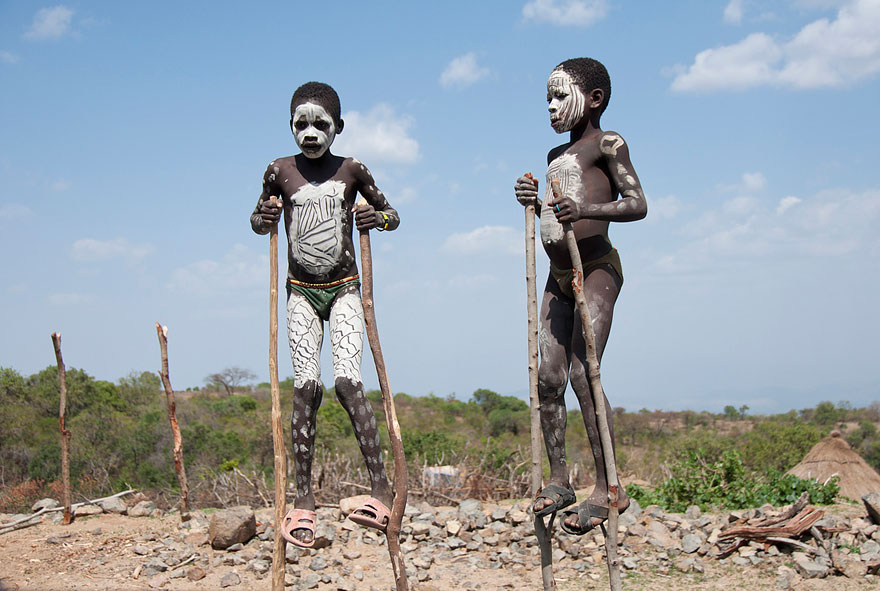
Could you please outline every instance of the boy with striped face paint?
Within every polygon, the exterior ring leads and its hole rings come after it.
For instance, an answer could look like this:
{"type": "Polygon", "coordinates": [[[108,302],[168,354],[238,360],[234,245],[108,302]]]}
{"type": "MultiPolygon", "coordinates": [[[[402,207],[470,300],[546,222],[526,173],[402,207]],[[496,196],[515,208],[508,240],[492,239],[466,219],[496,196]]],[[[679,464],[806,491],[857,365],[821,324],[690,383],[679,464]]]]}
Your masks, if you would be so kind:
{"type": "MultiPolygon", "coordinates": [[[[586,348],[571,286],[573,271],[562,223],[572,223],[583,265],[583,285],[596,339],[597,355],[600,360],[610,332],[613,309],[623,281],[620,258],[608,239],[609,222],[627,222],[644,218],[647,212],[646,201],[637,175],[631,163],[627,144],[618,133],[601,130],[599,122],[611,95],[610,79],[604,65],[590,58],[576,58],[564,62],[554,69],[547,82],[547,97],[551,128],[559,134],[569,132],[569,141],[550,150],[546,175],[547,187],[543,203],[538,197],[538,181],[524,174],[515,184],[516,199],[523,205],[535,204],[540,221],[541,241],[550,260],[550,271],[543,296],[540,314],[538,390],[541,408],[541,424],[551,470],[549,484],[538,494],[533,506],[536,515],[546,515],[573,505],[576,499],[569,481],[565,457],[566,412],[564,398],[567,382],[571,383],[580,405],[596,468],[596,485],[592,495],[575,508],[565,511],[562,526],[569,533],[584,534],[603,522],[608,516],[608,485],[586,361],[586,348]],[[562,193],[555,201],[549,184],[554,178],[559,180],[562,193]]],[[[628,506],[629,499],[621,487],[618,501],[621,512],[628,506]]],[[[612,423],[611,405],[606,401],[608,423],[612,423]]]]}
{"type": "Polygon", "coordinates": [[[328,150],[344,125],[337,93],[327,84],[308,82],[296,90],[291,101],[291,130],[301,154],[272,160],[264,175],[262,192],[250,219],[254,232],[265,235],[283,217],[288,240],[287,313],[288,336],[294,372],[294,406],[291,422],[297,499],[281,525],[284,537],[297,546],[309,547],[314,544],[315,520],[315,499],[310,483],[317,414],[324,393],[320,379],[320,354],[325,320],[329,323],[336,395],[349,415],[370,475],[373,498],[349,516],[358,523],[384,531],[393,495],[384,468],[375,416],[364,392],[360,371],[363,346],[364,319],[359,288],[360,284],[352,238],[353,220],[359,230],[395,230],[400,219],[377,186],[369,170],[357,160],[334,155],[328,150]],[[365,198],[368,204],[354,207],[358,193],[365,198]],[[281,200],[281,208],[269,200],[274,196],[281,200]]]}

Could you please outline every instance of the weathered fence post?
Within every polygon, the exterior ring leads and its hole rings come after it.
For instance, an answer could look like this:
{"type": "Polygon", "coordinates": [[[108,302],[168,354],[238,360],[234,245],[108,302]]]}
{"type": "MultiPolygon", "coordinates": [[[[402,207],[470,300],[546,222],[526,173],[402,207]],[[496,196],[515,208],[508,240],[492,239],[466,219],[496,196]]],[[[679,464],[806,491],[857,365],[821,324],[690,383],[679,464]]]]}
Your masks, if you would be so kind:
{"type": "Polygon", "coordinates": [[[61,463],[63,494],[64,516],[62,523],[66,525],[71,524],[74,518],[71,508],[71,487],[69,469],[69,449],[71,433],[66,427],[66,405],[67,399],[66,372],[61,353],[61,337],[59,333],[53,332],[51,336],[52,340],[58,369],[59,389],[60,396],[59,407],[60,440],[61,452],[61,463]]]}
{"type": "Polygon", "coordinates": [[[181,522],[190,520],[188,488],[182,450],[182,437],[176,415],[176,408],[174,392],[170,382],[167,348],[167,328],[156,321],[155,325],[160,346],[161,366],[159,373],[166,396],[166,405],[173,438],[173,455],[177,477],[181,490],[180,508],[181,522]]]}

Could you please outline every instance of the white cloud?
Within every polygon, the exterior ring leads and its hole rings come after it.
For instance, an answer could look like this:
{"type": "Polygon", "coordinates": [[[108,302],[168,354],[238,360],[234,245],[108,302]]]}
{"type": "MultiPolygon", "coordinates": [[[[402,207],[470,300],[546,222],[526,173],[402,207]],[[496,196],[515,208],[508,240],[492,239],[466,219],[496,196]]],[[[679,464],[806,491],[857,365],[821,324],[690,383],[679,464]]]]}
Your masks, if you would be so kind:
{"type": "Polygon", "coordinates": [[[763,190],[766,185],[766,179],[764,175],[758,171],[754,173],[744,173],[742,179],[743,188],[747,191],[752,192],[763,190]]]}
{"type": "Polygon", "coordinates": [[[804,200],[790,195],[775,203],[761,202],[749,197],[739,197],[724,203],[720,209],[707,211],[685,226],[683,234],[689,238],[675,252],[659,254],[654,269],[665,274],[700,271],[718,271],[732,263],[758,263],[768,265],[793,259],[849,255],[869,257],[880,249],[880,237],[875,230],[880,223],[880,189],[857,192],[845,189],[821,192],[804,200]]]}
{"type": "Polygon", "coordinates": [[[414,122],[413,117],[402,114],[386,104],[379,103],[366,113],[352,111],[342,114],[345,124],[342,134],[337,137],[334,151],[347,156],[354,156],[369,166],[375,162],[405,164],[412,164],[420,158],[418,142],[408,134],[414,122]]]}
{"type": "Polygon", "coordinates": [[[393,203],[395,207],[399,204],[406,204],[411,203],[417,200],[417,192],[413,187],[406,186],[394,192],[393,199],[393,203]]]}
{"type": "Polygon", "coordinates": [[[0,221],[10,221],[19,220],[31,216],[34,212],[26,206],[12,203],[13,204],[8,204],[0,205],[0,221]]]}
{"type": "Polygon", "coordinates": [[[44,8],[39,10],[34,17],[33,22],[28,30],[24,34],[25,38],[33,40],[49,40],[61,38],[70,31],[71,22],[74,11],[64,6],[60,5],[50,8],[44,8]]]}
{"type": "Polygon", "coordinates": [[[794,206],[801,202],[801,199],[794,196],[786,196],[780,200],[779,204],[776,210],[777,215],[781,215],[794,206]]]}
{"type": "Polygon", "coordinates": [[[674,218],[680,211],[682,206],[681,200],[675,196],[668,196],[655,199],[650,199],[649,204],[649,216],[646,218],[650,221],[668,219],[674,218]]]}
{"type": "Polygon", "coordinates": [[[155,250],[152,244],[132,244],[125,237],[111,240],[103,241],[92,239],[81,239],[74,242],[71,252],[71,257],[77,262],[95,262],[119,258],[123,258],[131,262],[141,259],[151,254],[155,250]]]}
{"type": "Polygon", "coordinates": [[[806,25],[794,37],[787,41],[762,33],[754,33],[735,44],[702,51],[696,55],[694,63],[676,76],[671,87],[674,91],[685,92],[727,90],[740,90],[765,85],[770,85],[800,89],[847,86],[880,72],[880,3],[876,0],[854,0],[840,8],[834,20],[823,18],[806,25]]]}
{"type": "Polygon", "coordinates": [[[489,74],[490,70],[477,64],[476,53],[470,52],[455,58],[449,63],[440,76],[440,84],[445,87],[464,87],[472,85],[489,74]]]}
{"type": "Polygon", "coordinates": [[[178,268],[172,272],[168,287],[173,292],[202,296],[232,291],[253,289],[269,284],[269,256],[256,254],[242,244],[236,244],[219,260],[203,260],[178,268]]]}
{"type": "Polygon", "coordinates": [[[66,191],[70,188],[71,184],[70,182],[64,179],[59,179],[53,182],[52,182],[50,186],[53,191],[60,192],[66,191]]]}
{"type": "Polygon", "coordinates": [[[0,50],[0,62],[8,64],[13,64],[18,63],[20,59],[18,55],[12,53],[12,52],[5,50],[0,50]]]}
{"type": "Polygon", "coordinates": [[[522,232],[506,226],[482,226],[470,232],[453,234],[446,239],[443,245],[444,250],[451,253],[458,254],[496,253],[521,255],[524,251],[524,238],[522,232]]]}
{"type": "Polygon", "coordinates": [[[743,0],[731,0],[724,9],[723,16],[724,22],[732,24],[740,24],[743,18],[744,12],[743,0]]]}
{"type": "Polygon", "coordinates": [[[547,22],[558,25],[567,26],[589,26],[605,17],[607,13],[607,0],[535,0],[524,5],[522,12],[524,20],[531,21],[547,22]]]}

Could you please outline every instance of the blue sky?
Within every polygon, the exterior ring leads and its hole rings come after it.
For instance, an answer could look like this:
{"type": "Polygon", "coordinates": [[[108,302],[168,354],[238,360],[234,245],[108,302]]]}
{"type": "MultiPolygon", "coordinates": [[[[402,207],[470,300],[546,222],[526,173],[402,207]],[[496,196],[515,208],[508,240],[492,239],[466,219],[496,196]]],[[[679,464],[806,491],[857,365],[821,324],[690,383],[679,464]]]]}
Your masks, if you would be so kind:
{"type": "MultiPolygon", "coordinates": [[[[880,0],[792,0],[648,3],[613,0],[430,3],[346,2],[165,3],[69,2],[59,4],[6,0],[0,3],[0,242],[2,257],[0,365],[30,374],[54,362],[49,335],[61,331],[66,362],[107,381],[160,366],[154,321],[168,325],[172,383],[178,389],[202,385],[207,374],[233,365],[268,379],[268,238],[251,233],[248,221],[268,161],[297,151],[288,127],[290,93],[301,83],[320,79],[339,91],[346,127],[331,151],[363,160],[403,218],[398,231],[373,236],[379,329],[394,391],[466,398],[478,387],[527,397],[523,212],[512,196],[514,180],[528,170],[543,178],[546,152],[563,140],[548,126],[545,80],[555,65],[569,57],[594,56],[609,68],[614,93],[601,125],[625,136],[648,199],[648,219],[610,228],[626,277],[603,366],[603,384],[614,407],[715,410],[747,404],[753,413],[785,412],[829,400],[863,406],[879,398],[876,354],[880,195],[877,101],[880,94],[880,0]]],[[[292,373],[283,336],[279,363],[282,379],[292,373]]],[[[363,366],[367,387],[377,387],[370,357],[363,366]]],[[[323,380],[330,383],[329,349],[325,341],[323,380]]],[[[539,255],[539,284],[546,278],[547,259],[539,255]]]]}

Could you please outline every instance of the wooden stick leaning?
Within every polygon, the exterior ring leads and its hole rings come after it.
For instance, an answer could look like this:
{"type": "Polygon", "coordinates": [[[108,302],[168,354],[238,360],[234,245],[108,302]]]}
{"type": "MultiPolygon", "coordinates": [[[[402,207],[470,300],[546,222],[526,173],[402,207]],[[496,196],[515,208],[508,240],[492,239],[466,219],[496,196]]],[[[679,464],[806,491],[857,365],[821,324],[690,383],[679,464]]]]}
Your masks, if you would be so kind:
{"type": "Polygon", "coordinates": [[[71,508],[71,489],[69,469],[69,450],[71,435],[71,431],[66,428],[66,400],[67,396],[66,377],[66,371],[61,352],[61,337],[59,333],[53,332],[51,336],[58,369],[59,389],[60,394],[59,411],[60,438],[64,517],[62,523],[66,525],[71,524],[74,518],[71,508]]]}
{"type": "MultiPolygon", "coordinates": [[[[542,438],[540,422],[540,401],[538,395],[538,313],[535,250],[535,205],[526,205],[525,210],[525,243],[527,299],[530,412],[531,469],[530,478],[530,495],[533,500],[541,490],[542,478],[542,453],[541,444],[542,438]]],[[[535,516],[534,521],[535,530],[540,550],[542,582],[544,591],[550,591],[556,588],[552,567],[552,547],[550,537],[555,516],[555,512],[549,517],[549,522],[546,526],[543,517],[535,516]]],[[[533,178],[531,173],[526,173],[527,178],[533,178]]]]}
{"type": "MultiPolygon", "coordinates": [[[[617,552],[617,532],[619,512],[618,505],[618,477],[606,409],[605,396],[600,377],[600,368],[592,322],[583,290],[583,267],[576,239],[570,222],[562,223],[568,248],[572,261],[573,276],[572,286],[586,344],[586,356],[590,384],[599,431],[605,467],[609,506],[607,522],[606,545],[606,554],[608,563],[610,584],[612,591],[619,591],[621,587],[620,568],[617,552]]],[[[558,179],[553,179],[550,184],[555,200],[563,197],[558,179]]]]}
{"type": "MultiPolygon", "coordinates": [[[[284,585],[286,542],[281,533],[286,511],[286,455],[280,405],[280,391],[277,360],[278,326],[278,285],[279,281],[278,260],[278,229],[276,223],[270,229],[270,311],[269,356],[270,387],[272,400],[271,415],[273,439],[274,461],[275,497],[274,544],[272,570],[272,591],[284,591],[284,585]]],[[[269,199],[280,208],[281,202],[274,196],[269,199]]]]}
{"type": "MultiPolygon", "coordinates": [[[[373,297],[373,276],[370,237],[368,229],[360,232],[361,278],[363,307],[367,335],[375,364],[383,400],[387,427],[394,463],[393,500],[390,517],[386,529],[386,535],[397,591],[408,591],[407,578],[399,541],[399,534],[407,498],[407,469],[397,416],[377,329],[373,297]]],[[[367,203],[362,197],[358,202],[359,206],[367,203]]]]}
{"type": "Polygon", "coordinates": [[[182,450],[182,437],[176,415],[176,408],[174,392],[170,382],[167,348],[167,328],[156,321],[155,325],[160,346],[161,366],[159,373],[166,396],[166,404],[173,437],[173,455],[177,478],[181,489],[180,508],[181,521],[186,523],[190,518],[189,509],[189,499],[188,488],[182,450]]]}

